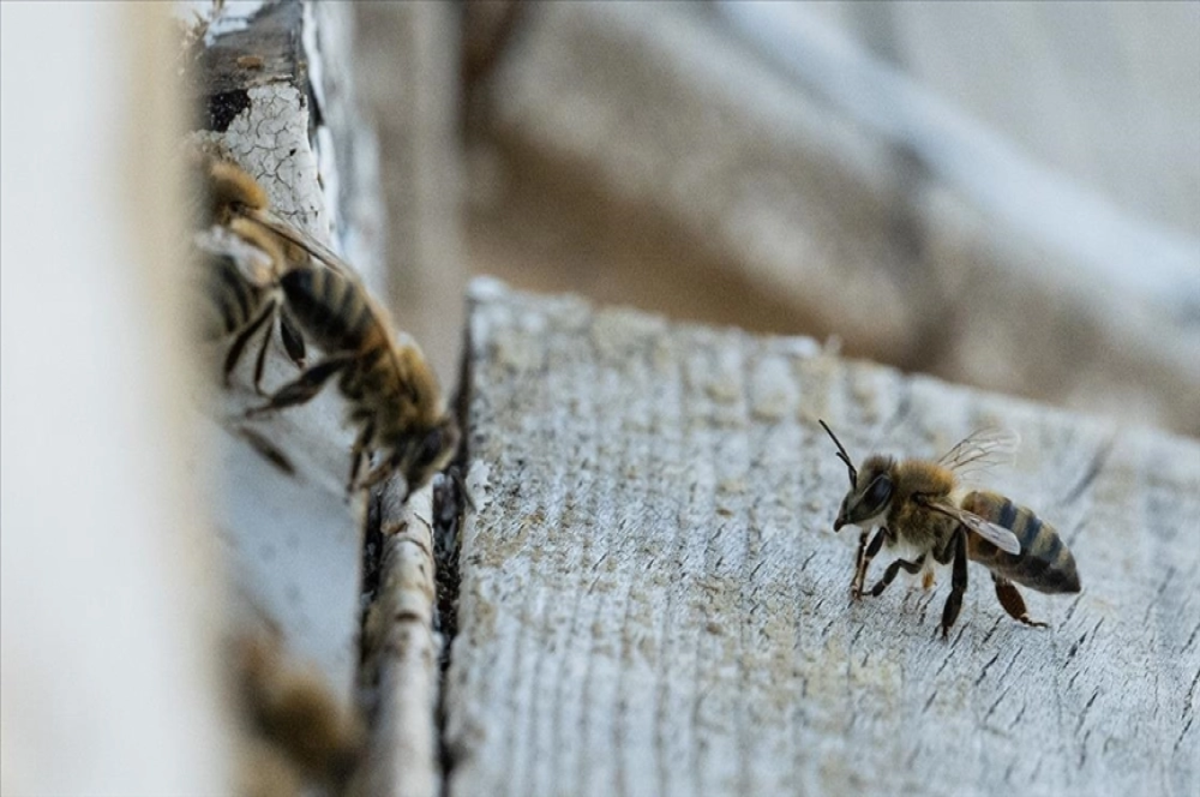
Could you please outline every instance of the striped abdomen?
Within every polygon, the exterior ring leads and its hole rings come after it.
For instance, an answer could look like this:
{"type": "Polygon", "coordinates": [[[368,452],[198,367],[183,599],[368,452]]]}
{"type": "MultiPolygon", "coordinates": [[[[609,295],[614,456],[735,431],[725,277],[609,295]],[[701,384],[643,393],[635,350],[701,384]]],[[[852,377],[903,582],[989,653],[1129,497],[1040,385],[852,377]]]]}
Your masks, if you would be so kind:
{"type": "Polygon", "coordinates": [[[307,334],[311,337],[328,353],[359,350],[373,337],[381,334],[380,325],[360,287],[353,281],[330,269],[305,267],[290,270],[281,277],[280,282],[287,298],[288,309],[307,334]]]}
{"type": "Polygon", "coordinates": [[[975,491],[966,495],[961,504],[961,508],[1013,532],[1021,544],[1021,553],[1017,555],[1008,554],[974,534],[968,534],[968,554],[971,559],[981,563],[1000,576],[1045,593],[1072,593],[1081,590],[1075,559],[1054,528],[1037,517],[1030,509],[1016,505],[1004,496],[989,491],[975,491]]]}

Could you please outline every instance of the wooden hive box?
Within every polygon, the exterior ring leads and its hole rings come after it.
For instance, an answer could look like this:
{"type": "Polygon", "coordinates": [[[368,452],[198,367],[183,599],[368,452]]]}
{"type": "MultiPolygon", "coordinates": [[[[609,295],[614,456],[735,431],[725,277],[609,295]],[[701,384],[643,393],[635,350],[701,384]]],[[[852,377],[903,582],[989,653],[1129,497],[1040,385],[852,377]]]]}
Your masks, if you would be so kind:
{"type": "Polygon", "coordinates": [[[449,791],[452,795],[645,794],[1065,794],[1194,793],[1200,783],[1200,731],[1195,724],[1200,678],[1200,584],[1200,445],[1133,426],[1119,429],[1050,408],[836,357],[809,339],[756,337],[742,332],[680,325],[624,309],[596,309],[574,297],[533,297],[481,280],[471,293],[465,395],[470,493],[476,507],[462,526],[457,624],[443,696],[449,791]],[[932,593],[898,584],[876,599],[848,600],[856,534],[831,532],[847,477],[817,419],[826,419],[856,459],[874,450],[934,458],[979,425],[1001,424],[1017,430],[1024,442],[1014,467],[990,475],[987,483],[1053,522],[1075,554],[1085,589],[1078,595],[1052,597],[1024,590],[1031,614],[1052,627],[1032,630],[1011,620],[996,602],[985,570],[974,564],[961,617],[946,642],[936,636],[950,575],[944,568],[932,593]]]}

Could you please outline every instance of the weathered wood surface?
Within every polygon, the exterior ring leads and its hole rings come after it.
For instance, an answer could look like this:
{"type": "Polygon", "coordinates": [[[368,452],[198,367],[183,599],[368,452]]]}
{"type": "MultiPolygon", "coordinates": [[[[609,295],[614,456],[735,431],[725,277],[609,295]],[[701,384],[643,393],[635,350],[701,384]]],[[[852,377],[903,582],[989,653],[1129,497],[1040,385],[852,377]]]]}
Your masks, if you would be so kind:
{"type": "Polygon", "coordinates": [[[398,485],[393,484],[382,492],[380,510],[382,541],[378,587],[364,627],[363,685],[374,697],[373,728],[362,784],[362,794],[395,797],[436,797],[440,786],[439,749],[435,715],[439,692],[439,659],[443,638],[433,628],[436,600],[433,531],[433,488],[427,485],[402,504],[398,485]]]}
{"type": "Polygon", "coordinates": [[[1196,794],[1200,786],[1200,574],[1200,444],[1147,429],[1109,429],[1079,416],[828,355],[809,339],[760,339],[738,331],[678,326],[624,309],[596,310],[575,298],[534,298],[486,281],[475,285],[471,306],[467,398],[470,490],[477,509],[463,528],[458,624],[444,698],[451,795],[638,794],[1196,794]],[[847,478],[816,418],[827,419],[856,458],[878,448],[908,455],[938,455],[975,427],[1001,422],[1025,440],[1014,468],[996,471],[987,482],[1055,523],[1075,554],[1085,590],[1077,596],[1045,596],[1024,589],[1032,616],[1049,621],[1050,629],[1024,628],[1003,614],[984,570],[974,564],[962,614],[947,642],[935,636],[950,577],[944,570],[932,595],[898,583],[880,597],[851,604],[848,594],[856,536],[830,531],[847,478]]]}

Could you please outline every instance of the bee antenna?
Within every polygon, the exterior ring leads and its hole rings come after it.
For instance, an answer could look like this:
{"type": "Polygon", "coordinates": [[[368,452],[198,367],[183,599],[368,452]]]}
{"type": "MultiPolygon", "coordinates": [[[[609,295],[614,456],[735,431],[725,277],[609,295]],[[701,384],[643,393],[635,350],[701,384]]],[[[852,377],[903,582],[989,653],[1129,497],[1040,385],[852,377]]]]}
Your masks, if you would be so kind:
{"type": "Polygon", "coordinates": [[[838,458],[842,460],[847,466],[852,487],[856,486],[857,482],[857,471],[845,449],[831,429],[824,421],[819,419],[819,423],[832,439],[838,448],[838,458]]]}

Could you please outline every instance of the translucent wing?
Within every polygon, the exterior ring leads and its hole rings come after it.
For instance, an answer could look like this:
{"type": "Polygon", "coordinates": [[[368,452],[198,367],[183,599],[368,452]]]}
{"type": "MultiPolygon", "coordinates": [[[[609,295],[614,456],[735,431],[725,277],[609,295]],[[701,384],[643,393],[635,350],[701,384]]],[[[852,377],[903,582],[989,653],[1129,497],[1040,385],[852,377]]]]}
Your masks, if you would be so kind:
{"type": "Polygon", "coordinates": [[[960,442],[938,460],[938,464],[961,475],[1011,461],[1019,445],[1020,439],[1016,433],[1010,430],[1001,428],[985,428],[974,432],[960,442]]]}
{"type": "Polygon", "coordinates": [[[245,218],[260,225],[286,241],[301,249],[321,264],[342,275],[357,281],[357,276],[349,265],[331,250],[311,235],[276,215],[271,210],[264,208],[242,208],[239,213],[245,218]]]}
{"type": "Polygon", "coordinates": [[[981,537],[1005,552],[1018,556],[1022,550],[1019,541],[1013,532],[972,513],[942,502],[928,502],[924,504],[930,509],[953,518],[981,537]]]}

